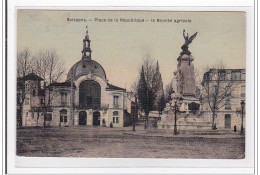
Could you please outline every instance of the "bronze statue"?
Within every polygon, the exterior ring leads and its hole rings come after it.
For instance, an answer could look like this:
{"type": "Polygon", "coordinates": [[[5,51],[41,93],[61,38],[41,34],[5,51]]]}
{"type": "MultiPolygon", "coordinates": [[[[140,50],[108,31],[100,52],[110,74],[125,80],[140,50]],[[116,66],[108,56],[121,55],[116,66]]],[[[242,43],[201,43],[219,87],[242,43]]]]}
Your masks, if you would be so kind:
{"type": "Polygon", "coordinates": [[[185,28],[183,31],[183,36],[185,40],[185,42],[182,46],[181,48],[183,51],[179,54],[184,55],[185,54],[190,55],[191,53],[188,49],[189,44],[193,42],[192,41],[196,36],[198,32],[197,32],[190,37],[189,38],[188,32],[186,36],[185,35],[185,28]]]}

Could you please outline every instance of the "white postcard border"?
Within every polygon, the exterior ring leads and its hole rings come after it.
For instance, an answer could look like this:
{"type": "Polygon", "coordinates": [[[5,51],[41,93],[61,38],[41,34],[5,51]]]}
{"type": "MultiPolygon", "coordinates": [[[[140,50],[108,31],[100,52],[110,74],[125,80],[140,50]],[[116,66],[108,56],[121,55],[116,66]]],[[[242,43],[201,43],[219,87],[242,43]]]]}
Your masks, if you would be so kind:
{"type": "MultiPolygon", "coordinates": [[[[7,142],[8,146],[8,173],[26,173],[28,174],[37,172],[46,173],[64,173],[68,174],[75,173],[109,173],[118,171],[120,170],[110,171],[115,168],[122,167],[128,168],[121,172],[129,173],[136,169],[136,172],[142,173],[137,169],[150,167],[149,169],[144,171],[144,173],[151,172],[168,172],[166,170],[170,167],[171,172],[180,173],[198,173],[209,172],[222,173],[234,172],[243,173],[252,173],[254,166],[254,122],[253,117],[246,122],[247,133],[246,138],[246,158],[242,160],[232,160],[194,159],[109,159],[77,158],[38,158],[16,157],[15,152],[15,138],[16,131],[15,122],[15,117],[16,81],[16,54],[16,10],[19,8],[48,9],[95,10],[141,10],[184,11],[247,11],[247,52],[246,79],[247,86],[246,90],[247,102],[251,102],[246,107],[248,116],[254,116],[254,105],[252,105],[254,100],[254,74],[254,36],[253,27],[254,23],[253,18],[254,14],[253,7],[147,7],[142,6],[138,7],[128,7],[124,6],[118,7],[113,6],[105,7],[107,4],[103,7],[59,7],[52,4],[52,7],[48,6],[44,1],[38,1],[36,2],[31,0],[24,3],[16,1],[9,1],[8,8],[8,73],[7,71],[8,79],[8,132],[7,142]],[[90,170],[82,167],[92,167],[90,170]],[[25,5],[28,7],[21,7],[25,5]],[[29,167],[27,168],[20,168],[22,167],[29,167]]],[[[62,5],[67,6],[67,3],[62,3],[62,5]]],[[[240,2],[236,1],[236,6],[240,2]]]]}

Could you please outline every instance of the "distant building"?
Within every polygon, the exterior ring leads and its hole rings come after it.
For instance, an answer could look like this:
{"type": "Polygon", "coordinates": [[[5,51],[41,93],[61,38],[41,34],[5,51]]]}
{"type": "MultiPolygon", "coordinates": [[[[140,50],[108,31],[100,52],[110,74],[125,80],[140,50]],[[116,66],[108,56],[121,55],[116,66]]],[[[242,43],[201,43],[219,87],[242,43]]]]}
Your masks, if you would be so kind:
{"type": "Polygon", "coordinates": [[[69,71],[65,82],[57,83],[51,83],[48,87],[43,86],[42,78],[33,73],[32,73],[20,79],[19,78],[17,90],[17,123],[23,126],[43,126],[45,121],[45,126],[60,126],[83,125],[93,125],[111,127],[122,127],[128,125],[132,121],[132,117],[136,115],[137,106],[132,101],[125,89],[111,84],[108,82],[105,71],[102,66],[91,58],[91,52],[89,36],[87,31],[83,42],[82,59],[73,65],[69,71]],[[24,98],[24,103],[20,100],[24,98]],[[25,94],[23,98],[21,94],[25,94]],[[44,121],[44,113],[46,114],[44,121]]]}
{"type": "MultiPolygon", "coordinates": [[[[206,88],[208,82],[210,87],[211,91],[215,91],[218,85],[219,94],[223,96],[223,100],[219,100],[219,108],[216,112],[216,125],[218,129],[233,129],[235,125],[239,130],[241,126],[241,100],[245,101],[246,77],[246,73],[245,69],[211,69],[204,74],[202,85],[206,88]]],[[[201,108],[200,110],[202,115],[204,119],[211,122],[212,120],[212,115],[213,115],[211,110],[207,99],[204,99],[201,104],[201,108]]],[[[245,125],[245,114],[244,116],[244,127],[245,125]]],[[[215,94],[215,92],[212,93],[215,94]]],[[[213,98],[215,97],[210,97],[213,98]]]]}

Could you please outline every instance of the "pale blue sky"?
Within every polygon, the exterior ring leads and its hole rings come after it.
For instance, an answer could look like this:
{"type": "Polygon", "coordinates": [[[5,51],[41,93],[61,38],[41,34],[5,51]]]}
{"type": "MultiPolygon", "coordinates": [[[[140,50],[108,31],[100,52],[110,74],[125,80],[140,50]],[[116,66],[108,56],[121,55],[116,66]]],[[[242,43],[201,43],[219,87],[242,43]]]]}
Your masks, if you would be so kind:
{"type": "Polygon", "coordinates": [[[34,53],[42,49],[49,49],[54,48],[59,56],[66,64],[67,73],[72,65],[81,59],[82,41],[85,35],[85,26],[88,25],[92,51],[92,59],[100,63],[106,71],[107,77],[110,83],[119,86],[129,88],[138,75],[138,68],[141,63],[144,56],[148,53],[159,62],[164,85],[169,83],[177,66],[177,59],[181,50],[181,46],[184,42],[182,34],[183,28],[190,34],[197,32],[199,33],[190,46],[190,50],[195,59],[194,64],[198,69],[215,64],[221,61],[226,64],[228,68],[245,68],[246,58],[246,26],[245,13],[241,12],[166,12],[132,11],[60,11],[18,10],[17,19],[17,51],[27,48],[34,53]],[[87,20],[97,18],[134,18],[150,20],[148,22],[140,23],[106,22],[97,22],[93,21],[83,22],[68,22],[66,18],[82,18],[87,20]],[[191,19],[192,23],[154,23],[150,22],[151,18],[170,19],[191,19]]]}

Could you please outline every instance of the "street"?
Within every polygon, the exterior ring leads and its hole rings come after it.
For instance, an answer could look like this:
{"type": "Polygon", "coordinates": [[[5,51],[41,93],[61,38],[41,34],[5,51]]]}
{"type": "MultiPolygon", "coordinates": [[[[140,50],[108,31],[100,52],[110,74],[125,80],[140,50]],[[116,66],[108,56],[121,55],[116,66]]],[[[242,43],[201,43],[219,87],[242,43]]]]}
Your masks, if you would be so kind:
{"type": "Polygon", "coordinates": [[[180,158],[203,159],[240,159],[245,157],[245,137],[239,135],[239,133],[233,134],[229,131],[226,136],[219,133],[214,136],[213,134],[204,136],[203,133],[192,133],[175,136],[171,135],[171,131],[158,130],[144,131],[142,126],[136,126],[136,132],[131,132],[132,126],[121,128],[111,128],[87,126],[72,126],[72,127],[54,128],[23,128],[17,129],[17,156],[42,157],[73,157],[102,158],[180,158]]]}

